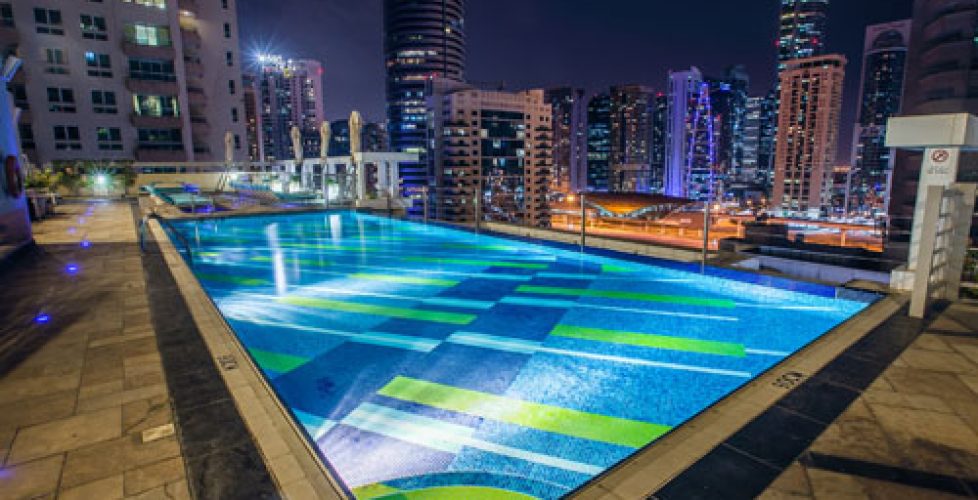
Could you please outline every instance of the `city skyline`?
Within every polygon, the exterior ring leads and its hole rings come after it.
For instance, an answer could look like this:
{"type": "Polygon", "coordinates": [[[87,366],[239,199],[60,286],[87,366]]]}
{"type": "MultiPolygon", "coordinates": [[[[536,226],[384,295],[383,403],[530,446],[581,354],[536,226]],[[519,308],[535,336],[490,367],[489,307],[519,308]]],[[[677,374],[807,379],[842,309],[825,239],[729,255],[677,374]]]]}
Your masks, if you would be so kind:
{"type": "MultiPolygon", "coordinates": [[[[492,2],[469,2],[466,16],[467,56],[466,78],[472,82],[505,82],[508,90],[565,86],[583,87],[591,96],[613,85],[642,84],[664,91],[669,70],[681,70],[695,64],[707,75],[720,75],[728,65],[745,64],[751,76],[751,96],[762,95],[776,83],[776,51],[778,1],[742,3],[709,2],[709,15],[703,16],[703,4],[682,3],[662,5],[634,0],[618,0],[619,9],[582,1],[535,0],[529,4],[515,0],[501,0],[492,2]],[[619,45],[631,59],[637,54],[649,54],[637,64],[622,64],[622,59],[606,55],[619,45]],[[511,56],[515,53],[536,56],[533,64],[518,64],[511,56]],[[691,25],[674,21],[692,16],[701,16],[691,25]],[[622,10],[634,11],[634,15],[621,16],[622,10]],[[507,14],[520,11],[520,17],[507,14]]],[[[298,58],[310,57],[324,61],[326,84],[326,115],[333,120],[358,108],[370,121],[384,118],[384,84],[382,3],[335,0],[310,4],[301,0],[282,0],[273,4],[251,0],[241,0],[238,13],[242,29],[242,47],[245,52],[272,51],[298,58]]],[[[827,53],[841,53],[854,61],[860,61],[866,25],[909,18],[911,11],[911,0],[869,0],[862,2],[833,2],[829,12],[827,53]]],[[[859,70],[847,72],[838,159],[847,159],[858,107],[859,70]]]]}

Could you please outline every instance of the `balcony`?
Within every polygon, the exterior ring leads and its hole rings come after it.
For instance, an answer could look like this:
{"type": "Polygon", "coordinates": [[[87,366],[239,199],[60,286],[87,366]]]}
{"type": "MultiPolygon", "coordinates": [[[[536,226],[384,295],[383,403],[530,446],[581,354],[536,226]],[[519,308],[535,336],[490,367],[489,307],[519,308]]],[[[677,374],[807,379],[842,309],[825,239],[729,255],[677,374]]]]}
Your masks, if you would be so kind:
{"type": "Polygon", "coordinates": [[[175,81],[148,80],[132,78],[126,78],[125,83],[127,90],[136,94],[162,95],[171,96],[179,95],[179,87],[175,81]]]}
{"type": "Polygon", "coordinates": [[[172,45],[168,46],[150,46],[140,45],[124,39],[121,45],[123,53],[129,57],[151,59],[159,59],[172,60],[175,56],[175,51],[172,45]]]}
{"type": "Polygon", "coordinates": [[[187,157],[186,153],[183,149],[177,150],[146,149],[138,146],[135,152],[136,160],[142,162],[187,162],[187,157]]]}
{"type": "Polygon", "coordinates": [[[138,128],[181,128],[183,122],[181,118],[176,116],[163,116],[159,117],[144,115],[138,115],[134,113],[130,115],[132,125],[138,128]]]}

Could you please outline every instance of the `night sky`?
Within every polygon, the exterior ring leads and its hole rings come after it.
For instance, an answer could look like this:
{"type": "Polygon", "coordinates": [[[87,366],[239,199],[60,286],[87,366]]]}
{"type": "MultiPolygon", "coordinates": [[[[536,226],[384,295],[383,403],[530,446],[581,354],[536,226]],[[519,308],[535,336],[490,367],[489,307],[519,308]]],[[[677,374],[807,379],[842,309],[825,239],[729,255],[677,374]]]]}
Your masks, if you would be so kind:
{"type": "MultiPolygon", "coordinates": [[[[668,72],[696,65],[708,75],[719,75],[728,64],[745,63],[752,78],[752,90],[758,95],[771,87],[775,78],[776,37],[779,0],[467,0],[467,79],[472,82],[504,82],[509,89],[564,85],[583,86],[593,93],[615,83],[641,83],[663,90],[668,72]]],[[[242,46],[250,54],[263,50],[295,58],[309,57],[325,61],[326,115],[332,120],[348,116],[351,109],[359,109],[369,121],[384,119],[384,65],[382,49],[382,2],[378,0],[238,0],[242,46]]],[[[912,0],[833,0],[829,20],[828,51],[844,53],[850,60],[840,143],[840,158],[848,158],[852,124],[855,119],[864,32],[866,25],[910,18],[912,0]]]]}

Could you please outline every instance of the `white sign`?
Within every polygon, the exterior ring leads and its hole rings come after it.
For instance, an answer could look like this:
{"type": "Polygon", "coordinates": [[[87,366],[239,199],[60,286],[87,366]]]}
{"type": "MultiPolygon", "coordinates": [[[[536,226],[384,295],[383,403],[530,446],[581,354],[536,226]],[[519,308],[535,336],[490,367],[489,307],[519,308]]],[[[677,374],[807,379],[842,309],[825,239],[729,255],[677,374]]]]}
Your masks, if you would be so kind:
{"type": "Polygon", "coordinates": [[[958,163],[960,154],[960,149],[956,148],[929,148],[925,152],[921,175],[921,186],[934,185],[940,185],[947,186],[956,181],[958,163]]]}

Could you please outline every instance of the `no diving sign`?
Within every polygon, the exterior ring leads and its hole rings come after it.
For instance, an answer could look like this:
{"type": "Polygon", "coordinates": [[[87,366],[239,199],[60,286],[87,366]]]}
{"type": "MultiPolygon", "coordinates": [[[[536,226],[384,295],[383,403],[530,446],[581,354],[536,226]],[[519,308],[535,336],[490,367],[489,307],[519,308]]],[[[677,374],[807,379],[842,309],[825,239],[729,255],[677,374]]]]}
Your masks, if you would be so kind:
{"type": "Polygon", "coordinates": [[[922,175],[924,181],[923,185],[949,185],[955,181],[957,166],[957,156],[959,150],[947,148],[935,148],[927,150],[924,160],[922,175]]]}

